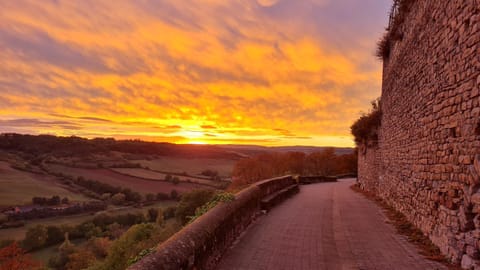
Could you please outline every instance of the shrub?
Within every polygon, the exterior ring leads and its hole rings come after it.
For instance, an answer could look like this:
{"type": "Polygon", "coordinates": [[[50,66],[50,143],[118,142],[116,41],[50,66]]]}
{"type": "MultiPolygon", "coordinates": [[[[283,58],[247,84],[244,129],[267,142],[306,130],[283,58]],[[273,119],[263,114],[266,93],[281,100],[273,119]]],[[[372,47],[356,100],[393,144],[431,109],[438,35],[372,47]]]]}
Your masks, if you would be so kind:
{"type": "Polygon", "coordinates": [[[116,193],[118,194],[113,195],[111,198],[112,203],[115,205],[120,205],[124,203],[126,198],[125,194],[121,193],[116,193]]]}
{"type": "Polygon", "coordinates": [[[196,208],[195,213],[195,215],[187,217],[189,218],[189,223],[192,222],[199,217],[207,212],[218,204],[222,202],[229,202],[234,200],[235,196],[231,193],[224,192],[220,192],[220,193],[215,194],[212,199],[200,207],[196,208]]]}
{"type": "Polygon", "coordinates": [[[183,224],[185,224],[189,221],[189,217],[194,215],[197,208],[203,205],[212,199],[215,194],[215,191],[209,190],[200,189],[198,190],[194,190],[187,193],[184,193],[181,197],[180,203],[178,205],[175,214],[176,218],[183,224]]]}
{"type": "Polygon", "coordinates": [[[390,54],[390,37],[388,32],[387,31],[377,43],[377,47],[376,49],[375,56],[380,60],[384,60],[388,58],[390,54]]]}
{"type": "Polygon", "coordinates": [[[146,197],[146,201],[154,201],[156,197],[154,194],[148,193],[150,194],[146,194],[145,199],[146,197]]]}
{"type": "Polygon", "coordinates": [[[172,183],[176,185],[179,184],[180,180],[178,176],[177,178],[176,176],[172,178],[172,183]]]}
{"type": "Polygon", "coordinates": [[[29,251],[43,247],[46,243],[48,237],[47,233],[47,229],[45,226],[41,225],[36,225],[36,226],[29,229],[26,233],[25,239],[23,240],[22,245],[25,249],[29,251]]]}
{"type": "Polygon", "coordinates": [[[163,210],[164,221],[165,220],[175,217],[176,207],[174,206],[170,206],[163,210]]]}
{"type": "Polygon", "coordinates": [[[174,189],[173,189],[170,194],[170,198],[173,200],[179,199],[178,198],[178,192],[174,189]]]}
{"type": "Polygon", "coordinates": [[[157,218],[158,214],[158,210],[154,208],[150,208],[149,210],[148,208],[147,215],[147,220],[150,222],[155,222],[155,221],[157,218]]]}
{"type": "Polygon", "coordinates": [[[112,244],[110,248],[107,256],[104,262],[99,266],[92,269],[107,269],[109,270],[126,269],[128,265],[129,260],[131,260],[139,254],[139,252],[145,249],[144,242],[149,240],[155,234],[156,228],[154,224],[149,223],[147,224],[139,224],[133,226],[127,231],[117,240],[112,244]]]}
{"type": "Polygon", "coordinates": [[[164,225],[165,217],[164,219],[164,214],[162,210],[163,209],[158,209],[157,214],[156,220],[154,221],[158,224],[157,225],[163,226],[164,225]]]}
{"type": "Polygon", "coordinates": [[[169,195],[165,193],[159,192],[158,194],[157,192],[156,199],[159,200],[166,200],[170,199],[170,196],[169,195]]]}
{"type": "Polygon", "coordinates": [[[367,114],[362,115],[359,119],[357,119],[351,127],[351,131],[354,137],[356,145],[365,145],[369,142],[376,144],[378,137],[378,129],[381,125],[382,112],[380,105],[380,99],[372,101],[372,107],[371,111],[367,114]]]}

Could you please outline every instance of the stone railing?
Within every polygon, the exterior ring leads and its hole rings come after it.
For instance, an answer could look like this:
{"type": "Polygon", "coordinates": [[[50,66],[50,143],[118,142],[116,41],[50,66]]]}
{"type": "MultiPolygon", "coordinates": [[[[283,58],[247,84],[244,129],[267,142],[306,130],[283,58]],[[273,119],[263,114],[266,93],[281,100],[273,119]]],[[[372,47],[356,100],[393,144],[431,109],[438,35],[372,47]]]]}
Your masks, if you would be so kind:
{"type": "Polygon", "coordinates": [[[299,179],[300,184],[308,184],[326,182],[335,182],[337,181],[337,177],[335,176],[300,176],[299,179]]]}
{"type": "Polygon", "coordinates": [[[264,180],[253,185],[241,191],[235,195],[235,200],[218,205],[185,227],[165,242],[158,246],[155,252],[145,257],[140,261],[130,267],[129,270],[138,270],[163,269],[167,270],[190,269],[213,269],[225,251],[256,217],[260,211],[261,203],[263,199],[268,197],[291,186],[297,185],[297,181],[291,176],[282,177],[264,180]]]}

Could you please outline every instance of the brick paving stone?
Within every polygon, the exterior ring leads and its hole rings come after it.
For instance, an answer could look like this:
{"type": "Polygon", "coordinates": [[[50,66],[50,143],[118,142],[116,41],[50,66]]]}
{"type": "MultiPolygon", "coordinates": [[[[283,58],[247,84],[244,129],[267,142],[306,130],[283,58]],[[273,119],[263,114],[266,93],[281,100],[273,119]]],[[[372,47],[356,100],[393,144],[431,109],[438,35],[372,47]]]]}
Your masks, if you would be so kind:
{"type": "Polygon", "coordinates": [[[223,270],[258,270],[303,269],[348,270],[352,269],[379,270],[393,269],[398,270],[406,270],[447,269],[443,265],[426,259],[419,254],[417,249],[402,236],[398,235],[392,225],[385,222],[387,218],[379,207],[374,203],[354,192],[349,188],[355,181],[351,179],[340,181],[336,183],[324,183],[302,186],[300,193],[282,203],[254,222],[242,236],[237,243],[228,250],[218,265],[218,269],[223,270]]]}

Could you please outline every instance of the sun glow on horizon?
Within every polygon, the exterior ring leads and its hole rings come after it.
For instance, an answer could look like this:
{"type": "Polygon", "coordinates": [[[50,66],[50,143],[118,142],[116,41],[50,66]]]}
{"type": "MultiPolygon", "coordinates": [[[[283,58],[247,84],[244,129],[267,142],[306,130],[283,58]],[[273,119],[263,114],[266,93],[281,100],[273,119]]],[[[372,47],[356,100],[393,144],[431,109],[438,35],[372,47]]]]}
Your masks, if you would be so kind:
{"type": "Polygon", "coordinates": [[[376,1],[284,0],[206,1],[104,1],[89,3],[82,1],[22,1],[0,1],[0,9],[5,11],[0,18],[0,133],[7,132],[88,137],[112,137],[118,139],[141,139],[147,141],[202,144],[254,144],[270,146],[292,145],[333,146],[354,146],[349,127],[362,111],[368,110],[369,102],[379,95],[381,86],[381,65],[373,56],[375,42],[382,33],[389,4],[376,1]]]}

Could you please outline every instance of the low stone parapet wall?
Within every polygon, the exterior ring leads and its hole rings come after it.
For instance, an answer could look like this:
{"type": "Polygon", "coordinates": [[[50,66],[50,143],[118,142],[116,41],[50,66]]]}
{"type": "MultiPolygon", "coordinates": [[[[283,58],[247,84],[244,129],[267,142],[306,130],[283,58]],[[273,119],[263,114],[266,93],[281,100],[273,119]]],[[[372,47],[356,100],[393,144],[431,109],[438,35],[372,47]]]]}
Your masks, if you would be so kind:
{"type": "Polygon", "coordinates": [[[300,184],[309,184],[313,183],[330,182],[335,182],[337,181],[337,177],[333,176],[300,176],[299,179],[300,184]]]}
{"type": "Polygon", "coordinates": [[[235,195],[235,200],[218,205],[185,227],[165,242],[158,246],[155,252],[147,256],[129,268],[130,270],[161,269],[169,270],[188,269],[213,269],[225,251],[248,226],[253,221],[260,211],[260,203],[262,199],[272,194],[289,186],[296,184],[296,180],[291,176],[285,176],[261,181],[241,191],[235,195]]]}

